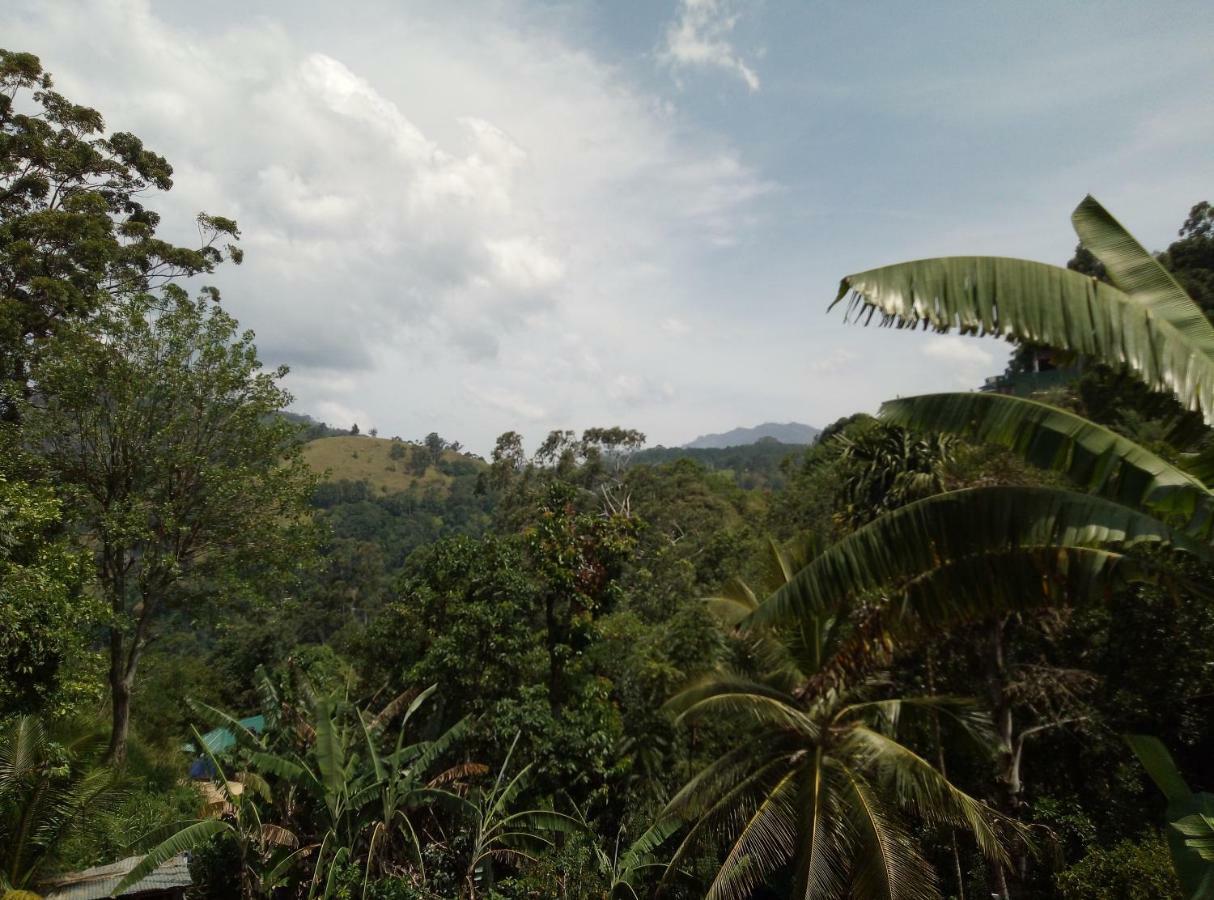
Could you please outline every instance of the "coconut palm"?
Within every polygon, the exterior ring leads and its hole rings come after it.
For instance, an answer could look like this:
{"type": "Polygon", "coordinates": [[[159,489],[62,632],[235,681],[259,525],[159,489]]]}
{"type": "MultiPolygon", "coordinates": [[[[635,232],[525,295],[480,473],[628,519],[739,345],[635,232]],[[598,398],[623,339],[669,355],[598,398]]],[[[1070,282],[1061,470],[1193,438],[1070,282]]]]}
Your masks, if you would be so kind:
{"type": "MultiPolygon", "coordinates": [[[[897,737],[899,720],[918,711],[940,711],[969,726],[977,721],[967,703],[948,698],[887,698],[878,682],[868,678],[824,686],[819,677],[847,647],[858,629],[843,603],[825,604],[787,626],[752,628],[747,636],[753,641],[761,668],[755,675],[720,670],[677,694],[667,705],[681,720],[711,719],[734,724],[735,745],[694,776],[669,803],[662,816],[679,816],[694,823],[671,862],[673,872],[686,855],[708,843],[726,842],[724,861],[705,894],[710,898],[745,898],[764,883],[787,882],[788,896],[812,898],[913,898],[937,896],[934,876],[908,827],[911,819],[967,829],[991,860],[1004,859],[994,812],[950,783],[935,767],[897,737]]],[[[756,605],[754,592],[737,582],[726,596],[712,600],[714,609],[728,621],[748,621],[756,605]]],[[[777,549],[774,555],[786,579],[795,577],[791,558],[777,549]]]]}
{"type": "Polygon", "coordinates": [[[115,808],[120,798],[116,773],[95,763],[105,736],[89,732],[61,744],[54,741],[40,721],[28,715],[9,722],[0,736],[0,888],[15,894],[36,884],[53,863],[62,844],[96,818],[115,808]]]}

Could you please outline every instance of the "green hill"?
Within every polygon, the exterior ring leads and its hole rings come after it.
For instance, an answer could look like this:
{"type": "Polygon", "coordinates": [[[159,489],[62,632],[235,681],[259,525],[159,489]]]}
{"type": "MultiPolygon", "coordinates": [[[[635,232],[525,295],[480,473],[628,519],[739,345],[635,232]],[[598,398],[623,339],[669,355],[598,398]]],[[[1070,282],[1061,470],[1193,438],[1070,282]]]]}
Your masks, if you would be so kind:
{"type": "Polygon", "coordinates": [[[486,466],[482,461],[451,450],[443,450],[436,465],[426,447],[401,441],[367,436],[335,436],[315,439],[306,443],[303,452],[305,461],[328,482],[346,481],[365,482],[375,493],[392,494],[433,487],[441,488],[445,493],[456,477],[476,474],[486,466]]]}

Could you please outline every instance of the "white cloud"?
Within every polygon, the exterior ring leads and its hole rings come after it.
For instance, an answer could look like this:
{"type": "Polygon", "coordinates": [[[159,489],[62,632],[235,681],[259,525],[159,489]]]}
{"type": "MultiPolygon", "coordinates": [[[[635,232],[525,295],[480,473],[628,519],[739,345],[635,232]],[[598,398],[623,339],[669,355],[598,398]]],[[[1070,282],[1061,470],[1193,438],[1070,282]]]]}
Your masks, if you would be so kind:
{"type": "Polygon", "coordinates": [[[671,335],[677,337],[685,336],[692,330],[690,325],[678,317],[672,316],[667,316],[660,324],[661,329],[671,335]]]}
{"type": "Polygon", "coordinates": [[[995,355],[987,348],[991,341],[957,336],[935,335],[927,339],[922,348],[922,354],[940,365],[947,367],[952,375],[952,380],[957,386],[972,388],[977,386],[985,376],[995,374],[995,355]]]}
{"type": "Polygon", "coordinates": [[[643,371],[669,350],[667,333],[635,326],[692,302],[678,273],[706,246],[735,244],[756,222],[756,206],[772,188],[728,144],[687,124],[664,102],[631,86],[616,68],[521,17],[515,26],[511,5],[488,4],[473,31],[463,14],[391,7],[374,28],[333,29],[324,8],[268,3],[246,24],[231,24],[217,15],[203,22],[151,0],[72,0],[47,5],[31,1],[4,6],[0,19],[9,46],[37,51],[65,95],[103,110],[109,127],[135,132],[176,167],[174,191],[152,200],[164,214],[166,236],[187,242],[198,209],[233,216],[241,226],[247,262],[211,277],[242,324],[255,328],[264,359],[293,365],[289,383],[303,412],[377,422],[384,431],[449,433],[476,447],[523,419],[599,418],[602,408],[642,394],[655,401],[674,393],[666,383],[632,385],[621,372],[643,371]],[[474,397],[480,413],[469,418],[466,406],[474,397]]]}
{"type": "Polygon", "coordinates": [[[936,335],[928,338],[922,349],[923,354],[941,362],[970,366],[990,366],[994,361],[993,354],[973,340],[954,336],[936,335]]]}
{"type": "Polygon", "coordinates": [[[857,354],[845,348],[837,348],[824,355],[810,361],[807,366],[807,370],[813,375],[824,376],[839,374],[845,370],[858,359],[857,354]]]}
{"type": "Polygon", "coordinates": [[[671,400],[676,393],[670,382],[658,382],[636,373],[626,373],[615,376],[607,386],[608,395],[617,402],[631,406],[649,402],[671,400]]]}
{"type": "Polygon", "coordinates": [[[542,421],[548,415],[545,409],[516,393],[502,388],[471,384],[465,384],[465,394],[468,400],[480,405],[504,412],[513,417],[532,422],[542,421]]]}
{"type": "Polygon", "coordinates": [[[730,40],[730,36],[738,20],[738,14],[734,12],[731,0],[682,0],[679,18],[667,28],[665,47],[661,56],[673,67],[715,67],[731,73],[742,80],[751,92],[760,90],[760,77],[736,52],[730,40]]]}

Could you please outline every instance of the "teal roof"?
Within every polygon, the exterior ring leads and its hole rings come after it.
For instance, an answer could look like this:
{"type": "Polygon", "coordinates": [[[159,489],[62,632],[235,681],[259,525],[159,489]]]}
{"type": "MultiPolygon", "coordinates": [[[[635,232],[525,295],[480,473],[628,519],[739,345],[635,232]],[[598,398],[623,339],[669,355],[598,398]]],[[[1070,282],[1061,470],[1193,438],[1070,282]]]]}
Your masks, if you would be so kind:
{"type": "MultiPolygon", "coordinates": [[[[202,736],[202,740],[207,750],[214,754],[220,753],[229,749],[236,744],[236,736],[230,728],[222,727],[211,730],[202,736]]],[[[264,715],[256,715],[239,720],[240,726],[254,733],[262,733],[265,729],[266,722],[264,715]]],[[[187,751],[194,752],[195,748],[192,743],[184,745],[187,751]]]]}

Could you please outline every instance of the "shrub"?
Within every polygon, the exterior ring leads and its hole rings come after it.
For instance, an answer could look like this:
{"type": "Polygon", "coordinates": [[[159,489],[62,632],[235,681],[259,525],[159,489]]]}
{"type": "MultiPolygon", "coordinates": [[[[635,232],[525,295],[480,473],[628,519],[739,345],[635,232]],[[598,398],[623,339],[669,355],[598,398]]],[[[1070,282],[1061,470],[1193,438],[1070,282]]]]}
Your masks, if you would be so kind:
{"type": "Polygon", "coordinates": [[[1079,861],[1058,874],[1056,884],[1060,900],[1182,900],[1183,895],[1173,870],[1167,846],[1157,834],[1149,834],[1136,841],[1124,841],[1110,848],[1095,848],[1079,861]]]}

